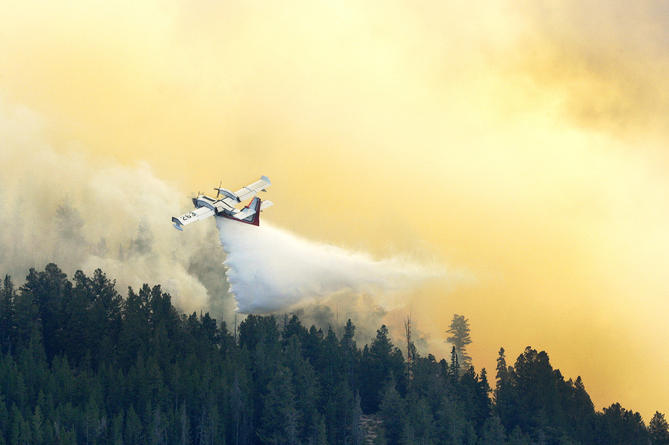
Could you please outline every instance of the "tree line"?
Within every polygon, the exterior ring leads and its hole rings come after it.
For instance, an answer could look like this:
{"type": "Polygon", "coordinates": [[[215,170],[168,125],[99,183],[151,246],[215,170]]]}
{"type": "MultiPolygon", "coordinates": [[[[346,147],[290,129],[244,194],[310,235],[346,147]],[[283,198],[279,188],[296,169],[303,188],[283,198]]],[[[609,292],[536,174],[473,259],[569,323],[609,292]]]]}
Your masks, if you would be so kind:
{"type": "Polygon", "coordinates": [[[499,354],[493,391],[485,368],[479,371],[457,356],[466,345],[460,319],[452,334],[460,337],[461,351],[453,350],[450,361],[419,355],[409,341],[410,361],[392,342],[386,326],[381,326],[371,344],[359,346],[355,339],[355,327],[349,319],[339,336],[334,330],[303,326],[298,316],[249,316],[234,330],[204,314],[181,314],[171,303],[170,296],[158,286],[129,289],[125,299],[116,291],[115,282],[98,269],[90,277],[78,270],[70,280],[56,265],[50,264],[42,271],[31,270],[18,290],[7,275],[0,290],[0,444],[360,444],[364,443],[363,415],[381,419],[375,440],[379,444],[596,444],[669,444],[667,421],[657,412],[647,426],[639,414],[616,404],[597,412],[581,379],[566,379],[551,365],[547,353],[527,347],[511,367],[502,348],[499,354]]]}

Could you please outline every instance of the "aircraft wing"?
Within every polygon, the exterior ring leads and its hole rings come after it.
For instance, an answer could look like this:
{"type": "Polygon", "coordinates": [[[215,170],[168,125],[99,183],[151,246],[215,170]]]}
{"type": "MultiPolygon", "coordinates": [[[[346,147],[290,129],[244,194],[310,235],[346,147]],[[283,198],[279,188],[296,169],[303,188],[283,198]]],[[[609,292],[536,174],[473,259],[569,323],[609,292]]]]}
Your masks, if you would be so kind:
{"type": "Polygon", "coordinates": [[[174,227],[179,230],[183,230],[183,226],[191,223],[214,215],[214,210],[206,207],[200,207],[196,209],[178,217],[172,217],[172,222],[174,223],[174,227]]]}
{"type": "Polygon", "coordinates": [[[240,202],[251,198],[257,194],[258,192],[262,191],[272,183],[267,176],[262,176],[259,180],[247,186],[246,186],[235,192],[235,195],[239,198],[240,202]]]}

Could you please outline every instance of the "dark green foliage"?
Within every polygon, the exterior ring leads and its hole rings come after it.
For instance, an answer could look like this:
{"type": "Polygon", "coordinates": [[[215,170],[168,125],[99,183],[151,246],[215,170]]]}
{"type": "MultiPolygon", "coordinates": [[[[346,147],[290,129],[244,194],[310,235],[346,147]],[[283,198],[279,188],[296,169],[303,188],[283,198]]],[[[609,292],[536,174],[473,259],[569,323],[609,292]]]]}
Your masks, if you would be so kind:
{"type": "Polygon", "coordinates": [[[624,409],[619,403],[614,403],[609,408],[604,408],[603,413],[597,413],[597,439],[594,443],[601,444],[620,445],[634,443],[646,443],[648,439],[648,433],[641,417],[639,413],[624,409]]]}
{"type": "Polygon", "coordinates": [[[9,276],[5,276],[0,293],[0,344],[8,347],[16,343],[17,327],[15,300],[15,290],[11,279],[9,276]]]}
{"type": "Polygon", "coordinates": [[[407,408],[405,400],[400,396],[395,387],[395,382],[391,381],[383,396],[380,408],[380,412],[385,431],[385,439],[389,445],[397,445],[403,442],[403,437],[406,432],[408,426],[407,422],[406,413],[407,408]]]}
{"type": "Polygon", "coordinates": [[[650,422],[648,430],[652,441],[652,445],[669,445],[669,425],[666,420],[664,414],[656,412],[650,422]]]}
{"type": "MultiPolygon", "coordinates": [[[[275,318],[249,315],[239,327],[237,339],[207,314],[180,314],[160,287],[145,285],[122,300],[113,283],[99,269],[90,276],[78,271],[70,281],[55,264],[50,264],[42,271],[31,270],[18,292],[8,276],[0,286],[0,444],[181,444],[262,444],[359,445],[365,442],[360,422],[363,412],[383,421],[376,428],[376,443],[429,445],[500,444],[519,445],[542,444],[669,444],[668,425],[663,415],[657,412],[647,429],[639,414],[615,404],[597,413],[580,378],[566,381],[551,365],[547,354],[528,347],[510,367],[501,348],[498,360],[495,392],[491,391],[485,368],[477,374],[463,351],[470,333],[464,316],[451,327],[461,349],[455,348],[450,362],[414,355],[412,380],[408,382],[405,359],[391,341],[387,327],[382,325],[372,343],[359,349],[355,340],[355,327],[349,319],[340,338],[333,329],[304,328],[297,316],[275,318]]],[[[140,231],[133,250],[141,250],[151,243],[140,231]]]]}
{"type": "Polygon", "coordinates": [[[488,417],[485,421],[482,428],[480,444],[483,445],[504,445],[506,442],[506,436],[504,428],[498,416],[494,415],[495,416],[488,417]]]}
{"type": "Polygon", "coordinates": [[[365,346],[363,350],[361,361],[361,372],[360,392],[362,400],[362,408],[364,412],[368,413],[377,411],[383,396],[382,390],[387,387],[392,377],[401,378],[404,374],[405,364],[400,350],[391,343],[387,327],[384,324],[377,332],[376,338],[372,342],[371,346],[365,346]]]}
{"type": "Polygon", "coordinates": [[[507,445],[530,445],[530,440],[527,434],[523,433],[519,427],[515,427],[511,433],[508,438],[507,445]]]}
{"type": "Polygon", "coordinates": [[[275,371],[273,376],[268,385],[267,392],[263,399],[263,408],[260,425],[259,424],[258,435],[262,443],[271,444],[296,444],[298,440],[298,432],[299,414],[295,406],[295,394],[289,371],[286,367],[280,366],[275,371]]]}
{"type": "Polygon", "coordinates": [[[420,398],[414,391],[407,395],[406,402],[406,409],[403,442],[409,444],[427,445],[436,443],[435,430],[436,432],[434,417],[428,401],[424,398],[420,398]]]}

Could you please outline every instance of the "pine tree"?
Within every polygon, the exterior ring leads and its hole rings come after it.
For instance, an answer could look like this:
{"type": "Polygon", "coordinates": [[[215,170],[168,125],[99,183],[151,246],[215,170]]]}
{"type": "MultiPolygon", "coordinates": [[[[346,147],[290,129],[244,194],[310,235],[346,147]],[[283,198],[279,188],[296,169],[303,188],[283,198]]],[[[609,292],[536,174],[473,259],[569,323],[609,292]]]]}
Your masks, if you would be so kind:
{"type": "Polygon", "coordinates": [[[318,404],[319,389],[318,384],[318,378],[312,365],[302,356],[300,342],[297,336],[293,335],[288,339],[288,343],[285,352],[285,366],[289,369],[292,376],[292,384],[295,389],[296,408],[299,413],[299,422],[297,426],[300,437],[308,438],[317,426],[315,423],[318,404]]]}
{"type": "Polygon", "coordinates": [[[11,350],[16,340],[16,314],[15,301],[16,295],[10,275],[6,275],[3,281],[2,289],[0,289],[0,345],[2,345],[0,352],[4,352],[1,350],[11,350]]]}
{"type": "Polygon", "coordinates": [[[72,291],[72,284],[56,264],[49,263],[43,272],[37,272],[32,269],[26,278],[26,282],[21,288],[21,294],[32,302],[36,315],[34,327],[41,332],[45,352],[50,361],[60,350],[63,339],[63,328],[64,320],[62,316],[62,308],[63,302],[68,300],[72,291]]]}
{"type": "Polygon", "coordinates": [[[530,441],[526,434],[523,433],[520,427],[516,426],[513,430],[509,436],[508,441],[508,445],[529,445],[530,441]]]}
{"type": "Polygon", "coordinates": [[[471,364],[471,358],[467,353],[466,348],[471,342],[469,322],[463,315],[454,314],[452,321],[449,328],[446,333],[451,335],[445,341],[454,345],[456,353],[462,369],[467,369],[471,364]]]}
{"type": "Polygon", "coordinates": [[[478,384],[477,391],[477,412],[479,417],[484,419],[490,416],[492,410],[492,406],[491,402],[490,395],[492,391],[488,382],[486,369],[482,368],[478,384]]]}
{"type": "Polygon", "coordinates": [[[483,425],[481,436],[480,445],[504,445],[506,442],[506,436],[504,428],[499,418],[495,415],[487,418],[483,425]]]}
{"type": "Polygon", "coordinates": [[[456,383],[460,374],[460,365],[456,348],[457,347],[453,346],[451,352],[451,359],[449,371],[449,375],[451,376],[451,380],[453,384],[457,384],[456,383]]]}
{"type": "Polygon", "coordinates": [[[323,416],[317,415],[314,420],[316,425],[316,429],[314,430],[313,435],[309,438],[308,443],[310,445],[328,445],[327,439],[326,428],[325,422],[323,416]]]}
{"type": "Polygon", "coordinates": [[[466,420],[463,416],[460,408],[457,403],[448,395],[444,394],[441,399],[438,410],[436,414],[437,419],[436,424],[438,437],[446,444],[464,444],[467,426],[466,420]]]}
{"type": "Polygon", "coordinates": [[[396,445],[401,443],[401,440],[406,427],[406,406],[405,402],[395,388],[395,383],[392,381],[387,387],[380,406],[380,413],[383,423],[384,435],[389,445],[396,445]]]}
{"type": "MultiPolygon", "coordinates": [[[[186,406],[185,402],[182,402],[179,412],[179,441],[180,445],[186,445],[190,444],[190,425],[189,418],[187,414],[186,406]]],[[[238,445],[238,441],[234,444],[238,445]]]]}
{"type": "Polygon", "coordinates": [[[9,435],[9,443],[13,445],[15,444],[19,444],[21,439],[21,426],[23,422],[23,418],[20,411],[16,405],[12,405],[11,414],[10,420],[11,428],[9,435]]]}
{"type": "Polygon", "coordinates": [[[144,437],[141,420],[136,413],[132,404],[128,409],[126,413],[125,424],[125,444],[138,444],[143,443],[144,437]]]}
{"type": "Polygon", "coordinates": [[[507,367],[504,347],[499,349],[496,368],[496,385],[493,398],[496,412],[507,431],[512,429],[517,425],[515,403],[514,390],[509,367],[507,367]]]}
{"type": "Polygon", "coordinates": [[[42,415],[40,407],[36,405],[32,419],[32,438],[34,444],[39,444],[43,443],[44,439],[44,419],[42,415]]]}
{"type": "Polygon", "coordinates": [[[94,361],[96,365],[108,355],[114,353],[117,347],[120,330],[123,299],[115,289],[116,283],[108,278],[100,269],[96,269],[92,278],[86,278],[90,290],[92,303],[87,310],[89,322],[89,336],[92,340],[90,346],[94,355],[94,361]]]}
{"type": "Polygon", "coordinates": [[[148,254],[152,251],[153,243],[153,235],[148,225],[145,221],[141,221],[138,226],[136,237],[132,241],[131,246],[131,250],[135,253],[140,255],[144,255],[148,254]]]}
{"type": "Polygon", "coordinates": [[[615,403],[610,406],[603,409],[603,413],[598,416],[599,429],[598,436],[599,443],[615,445],[622,445],[632,443],[640,443],[647,440],[647,431],[640,414],[624,408],[618,403],[615,403]]]}
{"type": "Polygon", "coordinates": [[[590,440],[594,425],[595,411],[594,406],[585,388],[585,386],[580,376],[572,383],[569,379],[571,384],[562,396],[564,400],[566,412],[565,426],[573,431],[572,437],[580,442],[585,443],[590,440]]]}
{"type": "Polygon", "coordinates": [[[388,330],[386,326],[382,325],[369,348],[365,347],[360,366],[360,393],[362,400],[362,407],[364,412],[377,412],[380,403],[383,389],[387,386],[392,375],[396,378],[403,378],[405,364],[401,352],[398,348],[394,347],[390,339],[388,330]]]}
{"type": "Polygon", "coordinates": [[[496,378],[496,386],[497,390],[507,382],[507,367],[504,348],[502,347],[499,351],[497,360],[496,371],[497,371],[496,378]]]}
{"type": "Polygon", "coordinates": [[[93,396],[91,395],[85,409],[84,427],[85,429],[85,439],[87,444],[91,444],[96,442],[98,436],[101,434],[104,423],[97,404],[93,396]]]}
{"type": "Polygon", "coordinates": [[[361,421],[362,411],[360,403],[360,397],[357,392],[354,397],[354,401],[351,422],[351,445],[361,445],[363,442],[363,432],[360,423],[361,421]]]}
{"type": "Polygon", "coordinates": [[[123,436],[124,427],[123,423],[124,421],[122,412],[119,412],[113,419],[112,423],[111,432],[112,433],[111,437],[113,445],[124,445],[123,436]]]}
{"type": "Polygon", "coordinates": [[[465,433],[463,443],[465,445],[477,445],[479,441],[477,433],[473,423],[469,421],[465,421],[465,433]]]}
{"type": "Polygon", "coordinates": [[[167,427],[165,423],[163,414],[161,412],[160,407],[158,404],[153,411],[152,421],[150,427],[150,444],[155,445],[162,445],[166,443],[166,431],[167,427]]]}
{"type": "Polygon", "coordinates": [[[408,411],[408,428],[405,429],[406,433],[405,443],[409,444],[424,445],[429,445],[433,443],[435,436],[435,428],[433,416],[430,405],[425,398],[419,398],[414,391],[408,395],[406,402],[408,411]]]}
{"type": "MultiPolygon", "coordinates": [[[[232,412],[233,426],[233,445],[239,445],[242,434],[242,418],[244,407],[244,403],[242,391],[240,386],[238,373],[236,372],[230,394],[230,408],[232,412]]],[[[185,412],[185,405],[182,403],[182,444],[185,444],[186,417],[185,412]]]]}
{"type": "Polygon", "coordinates": [[[341,353],[342,367],[346,374],[350,388],[357,388],[358,384],[358,374],[356,368],[356,364],[360,361],[359,352],[354,338],[355,334],[355,326],[350,319],[348,319],[344,329],[340,344],[341,353]]]}
{"type": "Polygon", "coordinates": [[[11,430],[10,415],[7,405],[5,401],[5,396],[0,394],[0,437],[4,439],[8,432],[11,430]]]}
{"type": "Polygon", "coordinates": [[[293,427],[299,419],[295,408],[295,401],[294,390],[292,386],[289,370],[280,365],[276,370],[268,386],[268,394],[263,398],[264,404],[262,414],[261,422],[258,428],[258,436],[262,443],[271,444],[286,444],[295,439],[293,427]]]}
{"type": "Polygon", "coordinates": [[[648,431],[651,437],[652,443],[654,445],[669,445],[669,425],[666,420],[664,414],[656,411],[648,426],[648,431]]]}

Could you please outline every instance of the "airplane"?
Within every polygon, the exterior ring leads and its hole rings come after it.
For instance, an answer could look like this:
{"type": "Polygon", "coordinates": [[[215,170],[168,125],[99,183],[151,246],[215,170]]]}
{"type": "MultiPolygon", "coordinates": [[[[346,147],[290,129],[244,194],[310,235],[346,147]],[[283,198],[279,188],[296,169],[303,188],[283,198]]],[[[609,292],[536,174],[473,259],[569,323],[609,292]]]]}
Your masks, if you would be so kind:
{"type": "Polygon", "coordinates": [[[248,224],[259,226],[259,217],[261,211],[273,205],[272,201],[264,201],[256,196],[260,191],[265,192],[267,187],[272,184],[267,176],[262,176],[259,180],[234,192],[220,187],[214,187],[217,192],[216,199],[199,193],[197,197],[192,199],[195,209],[178,217],[172,217],[172,221],[176,230],[183,231],[183,226],[215,215],[248,224]],[[254,198],[241,209],[236,206],[252,197],[254,198]]]}

